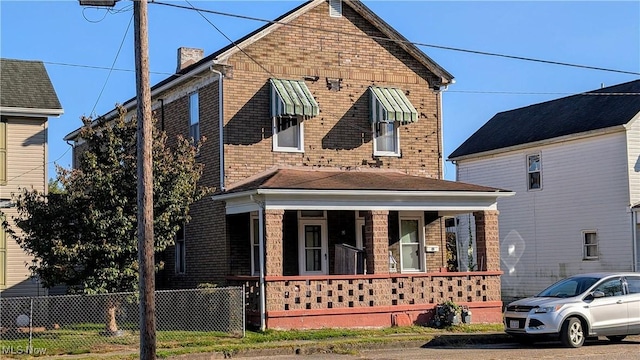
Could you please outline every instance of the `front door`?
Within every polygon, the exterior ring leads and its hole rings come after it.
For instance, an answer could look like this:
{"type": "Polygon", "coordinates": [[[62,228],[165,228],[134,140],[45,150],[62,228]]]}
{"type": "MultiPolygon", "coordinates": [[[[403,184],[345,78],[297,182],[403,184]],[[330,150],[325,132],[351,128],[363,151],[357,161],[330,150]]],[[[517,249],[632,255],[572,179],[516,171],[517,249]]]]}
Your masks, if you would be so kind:
{"type": "Polygon", "coordinates": [[[326,224],[326,220],[321,220],[299,219],[299,269],[300,275],[322,275],[328,273],[327,237],[326,224]]]}

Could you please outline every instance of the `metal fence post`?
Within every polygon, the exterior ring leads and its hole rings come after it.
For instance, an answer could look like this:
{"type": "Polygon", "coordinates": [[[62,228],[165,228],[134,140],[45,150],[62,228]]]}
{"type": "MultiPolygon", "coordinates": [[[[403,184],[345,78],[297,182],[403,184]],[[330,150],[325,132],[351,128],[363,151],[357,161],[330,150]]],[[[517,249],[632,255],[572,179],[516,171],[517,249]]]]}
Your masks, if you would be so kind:
{"type": "Polygon", "coordinates": [[[241,296],[242,300],[242,338],[246,337],[246,312],[245,293],[246,295],[245,288],[245,284],[243,284],[242,287],[242,292],[241,296]]]}
{"type": "Polygon", "coordinates": [[[27,352],[27,354],[31,354],[33,349],[32,345],[33,329],[33,298],[30,298],[30,306],[29,325],[29,342],[27,352]]]}

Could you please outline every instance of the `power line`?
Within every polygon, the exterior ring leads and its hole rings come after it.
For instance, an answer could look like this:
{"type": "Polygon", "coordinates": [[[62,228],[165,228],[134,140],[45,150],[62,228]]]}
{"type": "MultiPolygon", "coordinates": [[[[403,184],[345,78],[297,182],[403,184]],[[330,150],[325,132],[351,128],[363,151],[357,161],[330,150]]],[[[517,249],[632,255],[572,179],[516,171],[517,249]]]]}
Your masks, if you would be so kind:
{"type": "Polygon", "coordinates": [[[548,60],[519,56],[496,53],[431,44],[414,42],[408,40],[392,39],[385,37],[355,34],[337,30],[326,29],[294,24],[248,16],[198,8],[184,6],[182,5],[154,1],[150,3],[189,10],[195,10],[199,12],[211,13],[212,14],[249,20],[295,27],[340,35],[369,38],[370,39],[395,42],[439,49],[453,51],[512,59],[533,62],[595,70],[635,75],[640,75],[640,72],[636,72],[584,65],[548,60]]]}
{"type": "Polygon", "coordinates": [[[196,8],[187,0],[184,1],[189,4],[193,10],[197,11],[199,15],[203,18],[217,31],[222,35],[237,48],[246,56],[255,63],[272,77],[276,76],[273,74],[260,63],[236,44],[237,43],[230,38],[214,24],[210,20],[204,16],[200,10],[196,8]]]}
{"type": "Polygon", "coordinates": [[[90,113],[93,116],[95,110],[104,91],[115,66],[117,60],[121,51],[131,25],[133,19],[132,15],[128,24],[116,54],[111,67],[103,85],[102,89],[101,89],[94,105],[90,113]]]}

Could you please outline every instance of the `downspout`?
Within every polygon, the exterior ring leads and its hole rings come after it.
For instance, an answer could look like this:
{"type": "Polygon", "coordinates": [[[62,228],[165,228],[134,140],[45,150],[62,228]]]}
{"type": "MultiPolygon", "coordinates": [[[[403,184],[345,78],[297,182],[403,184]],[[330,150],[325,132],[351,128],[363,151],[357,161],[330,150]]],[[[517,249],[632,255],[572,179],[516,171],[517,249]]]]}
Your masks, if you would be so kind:
{"type": "Polygon", "coordinates": [[[75,141],[72,143],[69,142],[69,140],[64,141],[72,148],[72,165],[71,163],[72,169],[75,169],[75,145],[75,141]]]}
{"type": "Polygon", "coordinates": [[[165,129],[165,120],[164,103],[164,99],[158,99],[158,100],[160,103],[161,129],[163,132],[165,129]]]}
{"type": "Polygon", "coordinates": [[[438,100],[437,109],[438,124],[437,135],[440,149],[438,154],[439,158],[439,164],[438,162],[439,170],[439,179],[444,179],[446,166],[445,168],[444,146],[443,125],[443,111],[442,100],[443,92],[448,89],[448,85],[443,85],[436,90],[436,95],[438,100]]]}
{"type": "Polygon", "coordinates": [[[264,230],[264,202],[255,199],[253,195],[250,195],[251,200],[259,205],[258,213],[259,225],[259,266],[260,270],[259,275],[259,291],[260,331],[266,331],[266,305],[265,282],[265,261],[264,230]]]}
{"type": "Polygon", "coordinates": [[[224,192],[226,190],[225,185],[225,173],[224,150],[224,118],[223,103],[224,105],[223,96],[223,81],[224,75],[219,71],[215,69],[211,65],[210,70],[218,75],[218,81],[219,87],[218,91],[219,107],[219,153],[220,189],[219,187],[220,192],[224,192]]]}

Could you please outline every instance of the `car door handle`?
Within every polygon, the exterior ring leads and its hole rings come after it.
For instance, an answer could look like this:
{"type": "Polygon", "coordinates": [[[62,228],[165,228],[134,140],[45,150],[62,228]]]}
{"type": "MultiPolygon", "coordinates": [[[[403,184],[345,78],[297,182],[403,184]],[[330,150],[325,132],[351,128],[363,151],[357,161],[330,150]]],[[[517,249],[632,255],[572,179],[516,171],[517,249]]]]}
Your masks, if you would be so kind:
{"type": "Polygon", "coordinates": [[[621,300],[617,300],[616,302],[617,304],[621,304],[624,302],[621,300]]]}

